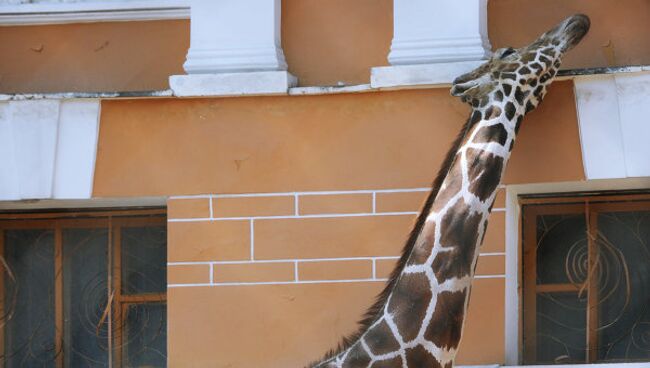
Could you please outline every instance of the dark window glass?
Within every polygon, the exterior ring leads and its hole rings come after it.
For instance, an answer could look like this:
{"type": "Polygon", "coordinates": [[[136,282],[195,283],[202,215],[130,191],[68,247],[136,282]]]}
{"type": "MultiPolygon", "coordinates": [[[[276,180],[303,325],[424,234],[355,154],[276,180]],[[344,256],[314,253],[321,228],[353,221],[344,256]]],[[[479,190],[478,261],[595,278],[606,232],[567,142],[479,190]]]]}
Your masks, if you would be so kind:
{"type": "Polygon", "coordinates": [[[163,293],[166,289],[166,265],[167,261],[166,244],[166,228],[163,226],[150,226],[148,227],[126,227],[122,229],[122,293],[127,294],[154,293],[163,293]]]}
{"type": "Polygon", "coordinates": [[[128,341],[125,351],[127,367],[160,367],[165,366],[166,358],[166,305],[161,303],[147,303],[145,304],[136,304],[128,306],[126,320],[126,329],[125,334],[128,341]]]}
{"type": "Polygon", "coordinates": [[[64,346],[65,356],[64,362],[66,367],[106,367],[108,363],[108,271],[107,267],[108,257],[108,229],[81,229],[63,230],[63,255],[64,319],[65,342],[64,346]]]}
{"type": "Polygon", "coordinates": [[[537,297],[537,324],[538,328],[537,339],[537,355],[539,363],[579,363],[585,361],[586,336],[585,329],[585,300],[577,297],[576,293],[539,293],[537,297]]]}
{"type": "Polygon", "coordinates": [[[650,211],[642,212],[613,212],[599,214],[597,245],[599,253],[598,282],[598,305],[594,307],[599,313],[598,341],[599,345],[599,360],[604,361],[642,360],[650,358],[650,211]]]}
{"type": "Polygon", "coordinates": [[[0,220],[0,345],[0,367],[166,367],[166,220],[161,210],[147,210],[145,214],[126,217],[122,214],[107,218],[105,213],[94,215],[87,213],[64,213],[62,218],[48,219],[0,220]]]}
{"type": "Polygon", "coordinates": [[[630,362],[650,361],[650,201],[600,201],[596,199],[584,204],[537,204],[524,207],[524,289],[524,363],[531,364],[630,362]]]}
{"type": "Polygon", "coordinates": [[[53,367],[56,354],[54,310],[54,232],[49,230],[12,230],[5,232],[4,253],[8,269],[4,274],[4,307],[6,316],[5,353],[6,367],[53,367]]]}

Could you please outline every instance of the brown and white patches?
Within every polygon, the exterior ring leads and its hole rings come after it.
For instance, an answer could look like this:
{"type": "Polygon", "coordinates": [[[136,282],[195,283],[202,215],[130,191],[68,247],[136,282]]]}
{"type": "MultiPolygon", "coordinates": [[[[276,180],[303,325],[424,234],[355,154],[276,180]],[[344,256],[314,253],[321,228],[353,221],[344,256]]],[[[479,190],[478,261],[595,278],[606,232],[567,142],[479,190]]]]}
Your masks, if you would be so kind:
{"type": "Polygon", "coordinates": [[[397,356],[391,359],[381,360],[379,360],[374,362],[370,367],[371,368],[390,368],[403,367],[403,362],[401,356],[397,356]]]}
{"type": "Polygon", "coordinates": [[[361,343],[358,342],[351,347],[346,356],[341,367],[344,368],[352,368],[367,367],[372,360],[368,353],[366,352],[361,343]]]}
{"type": "Polygon", "coordinates": [[[425,263],[428,259],[431,253],[435,240],[435,235],[436,223],[433,221],[428,221],[424,223],[424,224],[411,254],[408,261],[407,265],[420,265],[425,263]]]}
{"type": "Polygon", "coordinates": [[[424,337],[440,348],[449,350],[458,348],[462,333],[462,323],[465,312],[465,300],[468,295],[469,289],[465,289],[457,292],[444,291],[437,296],[436,306],[429,324],[425,332],[424,337]]]}
{"type": "Polygon", "coordinates": [[[476,212],[462,200],[459,200],[442,217],[440,225],[440,245],[443,247],[475,247],[478,237],[478,230],[482,219],[482,215],[476,212]]]}
{"type": "Polygon", "coordinates": [[[452,165],[447,176],[444,181],[443,184],[438,193],[432,207],[432,212],[438,213],[446,207],[451,199],[459,193],[462,188],[462,178],[460,170],[462,169],[458,159],[459,155],[456,155],[456,160],[452,165]]]}
{"type": "Polygon", "coordinates": [[[417,368],[443,368],[439,361],[421,345],[417,345],[416,347],[412,348],[406,350],[406,356],[407,366],[410,368],[412,367],[417,368]]]}
{"type": "Polygon", "coordinates": [[[381,320],[381,321],[369,329],[366,333],[363,338],[371,353],[376,356],[388,354],[400,350],[400,345],[385,320],[381,320]]]}
{"type": "MultiPolygon", "coordinates": [[[[503,146],[506,144],[508,137],[508,132],[502,124],[495,124],[480,128],[474,136],[473,141],[475,143],[485,143],[496,142],[503,146]]],[[[500,108],[496,107],[495,109],[500,112],[500,108]]]]}
{"type": "Polygon", "coordinates": [[[483,202],[489,199],[492,194],[496,191],[500,181],[502,172],[505,165],[504,158],[489,152],[477,149],[469,148],[466,152],[466,160],[468,168],[469,190],[483,202]]]}
{"type": "Polygon", "coordinates": [[[516,113],[516,108],[513,102],[507,102],[505,106],[505,115],[508,120],[512,121],[516,113]]]}
{"type": "Polygon", "coordinates": [[[414,274],[402,274],[390,298],[388,309],[397,328],[397,332],[405,343],[414,340],[417,336],[419,332],[421,323],[424,319],[427,309],[432,298],[431,286],[428,279],[424,273],[418,273],[414,274]]]}

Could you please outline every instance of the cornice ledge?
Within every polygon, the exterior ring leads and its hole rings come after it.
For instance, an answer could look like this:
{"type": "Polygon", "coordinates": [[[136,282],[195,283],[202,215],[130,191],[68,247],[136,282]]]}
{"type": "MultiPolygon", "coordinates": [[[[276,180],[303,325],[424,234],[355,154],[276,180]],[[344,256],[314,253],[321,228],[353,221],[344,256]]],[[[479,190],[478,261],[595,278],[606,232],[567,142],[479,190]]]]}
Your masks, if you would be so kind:
{"type": "Polygon", "coordinates": [[[189,0],[154,0],[99,2],[64,3],[48,4],[30,4],[0,5],[0,26],[34,25],[121,21],[136,21],[178,19],[190,19],[190,13],[189,0]]]}

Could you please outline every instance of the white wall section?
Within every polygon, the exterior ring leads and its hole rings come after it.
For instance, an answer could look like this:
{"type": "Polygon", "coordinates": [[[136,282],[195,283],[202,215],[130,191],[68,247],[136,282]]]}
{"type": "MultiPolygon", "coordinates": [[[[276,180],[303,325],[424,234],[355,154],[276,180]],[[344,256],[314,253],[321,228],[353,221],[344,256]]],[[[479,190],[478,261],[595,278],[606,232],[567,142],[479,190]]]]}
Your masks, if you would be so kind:
{"type": "Polygon", "coordinates": [[[68,199],[91,198],[92,191],[99,127],[100,102],[91,100],[65,100],[61,102],[58,130],[58,141],[56,155],[55,174],[53,182],[53,198],[62,199],[68,199]]]}
{"type": "Polygon", "coordinates": [[[82,199],[91,197],[99,120],[99,100],[38,100],[36,101],[12,101],[0,103],[0,200],[45,199],[59,198],[64,199],[82,199]]]}
{"type": "Polygon", "coordinates": [[[584,166],[587,179],[603,179],[650,176],[650,146],[647,141],[650,137],[650,73],[632,73],[601,76],[577,77],[575,81],[576,99],[584,166]]]}

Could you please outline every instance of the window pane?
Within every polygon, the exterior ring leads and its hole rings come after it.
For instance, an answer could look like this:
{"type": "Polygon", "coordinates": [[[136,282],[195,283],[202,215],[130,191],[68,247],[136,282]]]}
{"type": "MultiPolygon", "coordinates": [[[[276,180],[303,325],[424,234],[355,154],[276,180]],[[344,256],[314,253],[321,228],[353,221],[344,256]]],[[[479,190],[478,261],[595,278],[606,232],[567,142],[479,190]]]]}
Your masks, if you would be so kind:
{"type": "Polygon", "coordinates": [[[600,261],[596,270],[599,282],[599,303],[598,307],[600,321],[598,335],[599,361],[650,360],[650,211],[640,211],[638,212],[619,212],[601,213],[598,217],[598,235],[596,243],[600,261]]]}
{"type": "Polygon", "coordinates": [[[55,367],[55,359],[54,280],[54,235],[52,230],[6,230],[5,235],[5,247],[4,256],[10,271],[4,273],[5,287],[3,299],[6,317],[5,334],[5,367],[55,367]]]}
{"type": "Polygon", "coordinates": [[[585,216],[581,214],[576,215],[546,215],[537,217],[537,284],[582,284],[587,277],[587,244],[585,216]]]}
{"type": "Polygon", "coordinates": [[[131,367],[164,367],[166,364],[166,305],[161,303],[148,303],[146,304],[136,304],[128,306],[126,320],[126,334],[128,341],[125,351],[126,366],[131,367]]]}
{"type": "Polygon", "coordinates": [[[121,237],[122,249],[122,293],[127,294],[154,293],[164,293],[166,290],[166,265],[167,261],[166,246],[166,241],[167,235],[165,226],[151,226],[147,227],[126,227],[122,229],[121,237]]]}
{"type": "Polygon", "coordinates": [[[539,293],[537,297],[537,363],[584,363],[586,342],[585,338],[586,306],[586,298],[579,298],[577,293],[539,293]]]}
{"type": "Polygon", "coordinates": [[[81,229],[67,229],[63,231],[64,303],[64,341],[64,361],[66,367],[106,367],[108,363],[108,317],[105,313],[107,306],[108,238],[106,229],[81,229]]]}

